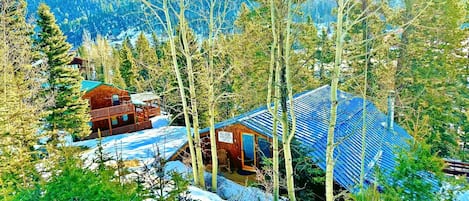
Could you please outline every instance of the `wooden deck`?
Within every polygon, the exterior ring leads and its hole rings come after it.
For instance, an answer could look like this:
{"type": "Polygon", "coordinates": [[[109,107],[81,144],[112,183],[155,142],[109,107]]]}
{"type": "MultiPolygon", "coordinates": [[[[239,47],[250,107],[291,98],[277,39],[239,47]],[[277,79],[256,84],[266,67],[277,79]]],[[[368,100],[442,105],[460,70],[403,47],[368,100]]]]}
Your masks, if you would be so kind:
{"type": "Polygon", "coordinates": [[[133,104],[121,104],[123,105],[119,105],[108,107],[97,109],[91,110],[90,114],[91,116],[92,121],[97,121],[105,119],[109,119],[109,117],[114,116],[120,116],[124,114],[130,114],[135,112],[135,108],[133,104]]]}
{"type": "Polygon", "coordinates": [[[456,176],[460,176],[464,175],[467,177],[469,177],[469,163],[447,159],[444,159],[446,167],[443,170],[445,173],[451,175],[456,176]]]}

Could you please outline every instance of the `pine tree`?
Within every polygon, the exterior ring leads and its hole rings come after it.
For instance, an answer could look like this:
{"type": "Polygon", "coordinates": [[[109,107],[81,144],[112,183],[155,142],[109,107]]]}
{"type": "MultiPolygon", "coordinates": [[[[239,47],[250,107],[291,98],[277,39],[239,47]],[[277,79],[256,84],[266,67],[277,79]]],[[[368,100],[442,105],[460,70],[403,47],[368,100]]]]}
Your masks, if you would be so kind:
{"type": "Polygon", "coordinates": [[[67,40],[56,23],[55,18],[46,4],[40,4],[38,11],[39,18],[37,23],[40,28],[37,43],[41,49],[44,56],[47,60],[49,77],[48,82],[49,86],[48,95],[53,97],[55,101],[54,105],[49,108],[50,114],[46,117],[47,123],[47,128],[51,133],[53,141],[58,137],[58,131],[62,130],[67,132],[76,137],[84,137],[90,133],[90,128],[88,124],[90,120],[88,105],[87,101],[81,98],[83,94],[81,91],[81,83],[82,79],[77,69],[67,66],[71,59],[69,52],[71,45],[65,41],[67,40]]]}
{"type": "Polygon", "coordinates": [[[158,63],[158,59],[156,53],[156,51],[151,47],[149,42],[145,35],[141,32],[138,37],[136,43],[136,65],[138,74],[137,78],[141,83],[142,81],[142,88],[147,91],[152,89],[150,75],[150,69],[154,69],[157,67],[158,63]]]}
{"type": "Polygon", "coordinates": [[[405,1],[405,7],[400,10],[401,14],[396,18],[394,23],[413,22],[403,30],[398,51],[399,55],[398,59],[396,77],[396,91],[397,95],[396,106],[396,114],[400,123],[410,130],[423,121],[428,121],[429,132],[424,134],[425,141],[432,146],[431,151],[443,157],[455,157],[459,140],[458,130],[463,124],[465,116],[463,106],[469,102],[467,97],[464,93],[464,79],[461,79],[466,72],[460,70],[467,66],[467,58],[461,55],[462,41],[467,39],[467,31],[461,30],[461,22],[468,13],[463,8],[462,2],[457,0],[439,1],[405,1]]]}
{"type": "Polygon", "coordinates": [[[125,82],[121,75],[120,68],[120,55],[119,51],[115,48],[113,48],[112,51],[112,57],[111,57],[113,62],[111,66],[112,69],[110,70],[112,71],[111,76],[111,84],[121,89],[126,89],[127,87],[125,82]]]}
{"type": "Polygon", "coordinates": [[[137,70],[133,56],[133,50],[128,37],[124,41],[120,50],[120,56],[121,60],[120,71],[121,75],[124,80],[128,90],[132,92],[142,91],[141,90],[140,86],[138,85],[137,78],[138,74],[137,70]]]}
{"type": "Polygon", "coordinates": [[[39,119],[42,115],[42,104],[38,103],[38,94],[43,78],[39,72],[41,65],[32,67],[31,42],[31,36],[32,30],[30,25],[26,23],[25,17],[26,13],[26,2],[21,0],[4,0],[0,2],[0,119],[0,200],[9,200],[14,193],[22,189],[33,187],[38,179],[38,175],[35,166],[37,152],[33,148],[38,139],[38,131],[39,119]]]}

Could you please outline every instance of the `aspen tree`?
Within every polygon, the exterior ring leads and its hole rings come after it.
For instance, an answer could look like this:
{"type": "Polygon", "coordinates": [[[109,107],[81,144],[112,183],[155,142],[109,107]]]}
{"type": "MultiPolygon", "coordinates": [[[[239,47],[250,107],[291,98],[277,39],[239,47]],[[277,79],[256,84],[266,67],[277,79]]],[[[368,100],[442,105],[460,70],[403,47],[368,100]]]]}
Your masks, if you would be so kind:
{"type": "MultiPolygon", "coordinates": [[[[193,177],[195,185],[205,188],[205,182],[202,168],[202,173],[200,176],[200,165],[203,169],[203,161],[201,160],[201,156],[200,143],[196,152],[195,143],[199,143],[200,139],[196,141],[196,136],[193,137],[192,132],[190,119],[189,108],[187,101],[184,83],[183,82],[179,65],[177,55],[176,46],[174,38],[174,33],[171,21],[170,14],[169,5],[168,0],[163,1],[162,9],[156,6],[147,1],[143,0],[142,2],[147,6],[155,17],[163,24],[164,29],[168,36],[168,40],[170,48],[172,63],[177,80],[181,100],[183,107],[183,112],[187,135],[190,154],[192,166],[193,177]],[[161,10],[164,12],[165,20],[161,19],[157,13],[157,11],[161,10]]],[[[184,2],[185,1],[181,0],[180,5],[184,6],[184,2]]],[[[184,26],[184,23],[180,21],[181,25],[179,26],[184,26]]],[[[182,14],[185,10],[181,8],[182,14]]]]}
{"type": "Polygon", "coordinates": [[[345,5],[344,0],[338,0],[337,17],[336,35],[335,44],[335,56],[334,67],[332,71],[331,87],[330,92],[331,107],[330,114],[330,118],[328,130],[326,152],[326,179],[325,177],[326,199],[328,201],[334,201],[333,186],[334,156],[333,154],[334,148],[334,133],[336,124],[337,116],[338,99],[337,98],[338,83],[340,74],[340,66],[342,62],[342,58],[343,42],[344,35],[343,31],[344,27],[343,21],[345,9],[345,5]]]}

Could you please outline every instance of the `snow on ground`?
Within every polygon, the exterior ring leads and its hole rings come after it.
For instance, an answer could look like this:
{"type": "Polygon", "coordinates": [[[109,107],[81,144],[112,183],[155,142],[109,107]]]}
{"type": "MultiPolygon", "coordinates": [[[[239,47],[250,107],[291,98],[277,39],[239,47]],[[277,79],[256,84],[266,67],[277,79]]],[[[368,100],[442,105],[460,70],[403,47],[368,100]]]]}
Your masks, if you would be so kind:
{"type": "Polygon", "coordinates": [[[169,116],[159,115],[161,116],[157,116],[150,118],[150,120],[152,124],[152,128],[158,128],[166,126],[170,125],[169,124],[170,118],[169,116]]]}
{"type": "MultiPolygon", "coordinates": [[[[122,154],[122,160],[137,160],[145,162],[151,161],[154,155],[157,146],[162,156],[168,159],[176,153],[187,141],[186,133],[185,127],[165,126],[167,127],[148,129],[126,134],[115,135],[102,138],[102,142],[103,152],[111,156],[116,156],[116,153],[122,154]]],[[[91,149],[85,151],[82,155],[82,158],[86,160],[92,160],[96,157],[95,155],[97,148],[98,139],[97,139],[75,142],[71,145],[76,146],[85,146],[91,149]]]]}
{"type": "Polygon", "coordinates": [[[189,193],[188,197],[192,199],[192,200],[209,201],[223,201],[222,197],[221,199],[217,194],[211,192],[205,191],[197,187],[193,186],[189,186],[188,189],[189,193]]]}
{"type": "MultiPolygon", "coordinates": [[[[231,201],[264,201],[273,200],[272,195],[268,194],[261,190],[257,188],[253,187],[246,187],[232,181],[221,176],[218,176],[217,181],[217,194],[222,198],[231,201]]],[[[166,164],[165,168],[165,172],[170,173],[168,172],[175,171],[182,174],[186,176],[192,176],[192,168],[185,166],[182,162],[178,161],[171,161],[166,164]]],[[[211,186],[211,174],[206,172],[205,173],[206,186],[211,186]]],[[[208,193],[206,190],[200,193],[208,193]]]]}
{"type": "MultiPolygon", "coordinates": [[[[153,159],[155,144],[159,147],[160,152],[162,156],[168,159],[178,151],[187,141],[185,127],[167,126],[163,127],[144,130],[126,134],[115,135],[102,138],[102,142],[103,152],[111,156],[116,156],[116,152],[122,155],[122,160],[139,160],[148,165],[153,159]]],[[[201,189],[194,186],[189,186],[189,197],[197,200],[206,201],[217,201],[225,199],[228,200],[239,200],[243,201],[260,200],[272,200],[272,196],[264,193],[262,190],[252,187],[245,187],[238,184],[221,176],[218,176],[218,195],[201,189]]],[[[96,156],[98,139],[94,139],[78,142],[74,142],[72,146],[85,146],[91,149],[82,152],[82,158],[90,163],[96,156]]],[[[171,161],[166,164],[165,168],[166,176],[173,170],[188,177],[192,177],[192,168],[186,166],[180,161],[171,161]]],[[[206,184],[211,186],[211,174],[206,172],[205,175],[206,184]]],[[[154,122],[164,121],[164,118],[160,117],[151,121],[154,122]]]]}
{"type": "Polygon", "coordinates": [[[469,191],[465,191],[465,192],[458,195],[457,197],[457,201],[468,201],[469,199],[469,191]]]}

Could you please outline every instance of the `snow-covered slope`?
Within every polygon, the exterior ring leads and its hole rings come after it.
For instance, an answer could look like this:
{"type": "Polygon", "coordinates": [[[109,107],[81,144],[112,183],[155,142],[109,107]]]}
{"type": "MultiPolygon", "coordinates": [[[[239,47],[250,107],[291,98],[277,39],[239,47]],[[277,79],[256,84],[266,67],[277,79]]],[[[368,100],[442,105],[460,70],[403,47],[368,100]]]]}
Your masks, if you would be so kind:
{"type": "MultiPolygon", "coordinates": [[[[102,142],[103,152],[111,156],[116,156],[116,153],[121,154],[123,160],[138,160],[146,163],[153,158],[157,148],[158,148],[161,155],[167,159],[174,155],[187,141],[185,127],[166,126],[166,127],[157,128],[144,130],[131,133],[111,136],[102,138],[102,142]]],[[[75,142],[71,145],[76,146],[85,146],[91,149],[85,151],[82,155],[82,158],[86,160],[91,160],[96,157],[95,154],[97,147],[98,139],[97,139],[75,142]]]]}

